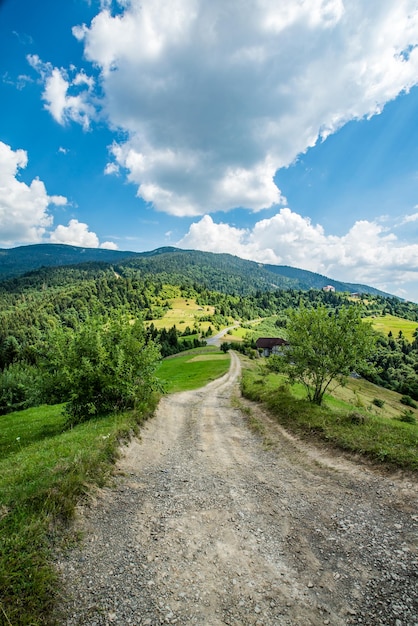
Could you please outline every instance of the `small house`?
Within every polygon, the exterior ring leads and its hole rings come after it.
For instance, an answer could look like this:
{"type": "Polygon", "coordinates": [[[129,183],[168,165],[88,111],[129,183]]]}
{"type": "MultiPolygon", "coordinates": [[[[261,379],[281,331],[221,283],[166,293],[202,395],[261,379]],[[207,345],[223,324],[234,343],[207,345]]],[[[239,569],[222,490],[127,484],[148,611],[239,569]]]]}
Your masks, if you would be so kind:
{"type": "Polygon", "coordinates": [[[336,290],[334,286],[330,285],[327,285],[323,287],[323,291],[328,292],[335,292],[336,290]]]}
{"type": "Polygon", "coordinates": [[[273,354],[283,354],[283,348],[289,344],[285,339],[281,338],[259,338],[256,342],[256,348],[260,351],[262,355],[267,357],[273,354]]]}

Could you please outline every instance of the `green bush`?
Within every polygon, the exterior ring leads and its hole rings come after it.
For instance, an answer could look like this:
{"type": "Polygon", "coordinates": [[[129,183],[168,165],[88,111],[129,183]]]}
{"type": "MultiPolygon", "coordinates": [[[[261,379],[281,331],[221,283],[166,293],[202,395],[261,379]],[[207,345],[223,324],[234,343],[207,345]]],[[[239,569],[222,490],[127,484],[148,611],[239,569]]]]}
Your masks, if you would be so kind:
{"type": "Polygon", "coordinates": [[[416,419],[415,415],[412,410],[405,410],[398,418],[400,421],[405,423],[416,424],[416,419]]]}
{"type": "Polygon", "coordinates": [[[51,342],[50,354],[44,362],[46,386],[51,398],[55,380],[61,397],[53,399],[67,402],[66,411],[69,427],[96,416],[134,408],[138,402],[148,398],[154,386],[154,374],[160,355],[157,345],[151,340],[147,339],[141,322],[131,323],[131,320],[121,315],[117,315],[106,321],[101,318],[88,318],[78,330],[61,329],[55,333],[55,341],[51,342]]]}
{"type": "Polygon", "coordinates": [[[372,402],[374,405],[380,408],[382,408],[384,406],[385,402],[384,400],[378,398],[374,398],[372,402]]]}
{"type": "Polygon", "coordinates": [[[366,416],[358,412],[351,412],[346,416],[346,421],[351,424],[358,425],[364,425],[366,422],[366,416]]]}
{"type": "Polygon", "coordinates": [[[403,404],[412,408],[418,408],[418,404],[408,395],[403,395],[400,401],[403,404]]]}
{"type": "Polygon", "coordinates": [[[121,318],[110,321],[105,327],[100,327],[94,322],[83,329],[70,347],[68,375],[71,379],[71,397],[66,409],[71,423],[77,423],[95,415],[101,415],[111,412],[134,408],[137,402],[148,398],[153,388],[153,375],[158,362],[159,352],[153,341],[146,343],[142,323],[138,322],[132,325],[129,321],[121,318]]]}
{"type": "Polygon", "coordinates": [[[284,372],[286,369],[286,363],[283,357],[278,355],[273,354],[268,358],[267,363],[267,367],[270,371],[275,372],[284,372]]]}

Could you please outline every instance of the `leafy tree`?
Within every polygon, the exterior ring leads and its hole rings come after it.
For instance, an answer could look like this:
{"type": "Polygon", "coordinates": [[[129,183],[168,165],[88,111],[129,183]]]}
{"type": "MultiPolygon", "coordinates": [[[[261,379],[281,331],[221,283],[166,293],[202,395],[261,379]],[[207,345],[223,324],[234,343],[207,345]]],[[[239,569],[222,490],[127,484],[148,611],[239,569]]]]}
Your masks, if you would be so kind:
{"type": "Polygon", "coordinates": [[[329,312],[325,306],[321,305],[316,308],[307,308],[293,309],[288,312],[289,319],[287,329],[289,347],[286,352],[285,358],[289,366],[288,371],[290,378],[294,381],[299,381],[305,386],[309,401],[321,405],[325,393],[333,381],[340,385],[351,370],[366,366],[366,359],[373,349],[375,334],[368,323],[362,321],[359,310],[355,307],[342,307],[336,312],[329,312]]]}
{"type": "Polygon", "coordinates": [[[0,414],[3,414],[23,409],[37,404],[39,400],[39,377],[37,369],[33,366],[18,362],[11,364],[2,371],[0,371],[0,414]]]}
{"type": "Polygon", "coordinates": [[[61,379],[61,387],[66,397],[60,400],[68,400],[66,408],[70,424],[75,424],[106,413],[134,408],[137,402],[148,398],[153,388],[154,380],[154,372],[160,356],[159,349],[153,341],[146,339],[142,323],[138,321],[132,324],[127,317],[116,314],[107,321],[97,317],[88,318],[76,333],[67,328],[61,331],[62,336],[55,337],[48,360],[44,365],[51,375],[52,380],[61,379]]]}
{"type": "Polygon", "coordinates": [[[0,368],[6,367],[8,365],[17,361],[19,357],[20,347],[18,342],[15,336],[11,335],[0,342],[0,368]]]}

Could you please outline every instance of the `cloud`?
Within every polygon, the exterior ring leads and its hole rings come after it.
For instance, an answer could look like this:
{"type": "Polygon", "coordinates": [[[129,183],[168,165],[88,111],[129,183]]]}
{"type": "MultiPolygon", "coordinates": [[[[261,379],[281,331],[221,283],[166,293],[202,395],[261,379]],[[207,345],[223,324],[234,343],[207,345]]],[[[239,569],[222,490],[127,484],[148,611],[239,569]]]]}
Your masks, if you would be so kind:
{"type": "Polygon", "coordinates": [[[115,174],[115,175],[119,174],[120,169],[118,165],[116,163],[110,162],[111,163],[107,163],[104,170],[104,174],[106,175],[110,175],[115,174]]]}
{"type": "MultiPolygon", "coordinates": [[[[90,25],[75,26],[73,33],[84,45],[85,56],[99,70],[104,99],[102,104],[110,126],[127,134],[127,140],[113,146],[114,164],[126,169],[128,179],[137,186],[139,196],[160,210],[178,216],[195,216],[240,206],[256,211],[287,202],[274,182],[275,171],[292,163],[300,155],[349,121],[378,114],[386,103],[418,83],[418,13],[415,0],[302,0],[287,2],[272,0],[238,0],[234,2],[194,0],[134,0],[113,4],[106,0],[90,25]]],[[[92,111],[71,115],[71,111],[83,111],[91,94],[88,87],[83,98],[70,105],[67,93],[73,83],[58,68],[48,73],[49,84],[43,95],[51,112],[60,123],[64,118],[92,120],[92,111]]]]}
{"type": "Polygon", "coordinates": [[[246,259],[268,264],[287,265],[320,273],[335,279],[355,283],[369,284],[402,296],[402,284],[418,280],[418,244],[409,244],[400,240],[387,228],[378,223],[365,220],[356,222],[346,235],[341,236],[327,235],[321,225],[312,223],[310,219],[301,216],[285,207],[272,217],[258,221],[251,229],[237,228],[224,223],[216,224],[208,214],[191,225],[188,232],[177,244],[180,248],[195,249],[219,253],[224,251],[246,259]]]}
{"type": "Polygon", "coordinates": [[[74,67],[68,71],[62,68],[53,67],[50,63],[45,63],[36,55],[28,55],[27,59],[30,65],[39,73],[44,84],[44,90],[42,97],[45,102],[45,108],[59,124],[64,125],[70,121],[80,124],[85,130],[89,129],[92,120],[96,119],[96,109],[93,103],[95,82],[93,78],[86,75],[84,71],[76,72],[74,67]]]}
{"type": "MultiPolygon", "coordinates": [[[[413,213],[415,214],[406,215],[402,221],[401,224],[402,225],[409,223],[414,222],[418,220],[418,213],[413,213]]],[[[417,208],[418,208],[418,207],[414,207],[417,208]]]]}
{"type": "Polygon", "coordinates": [[[25,33],[20,33],[16,31],[12,31],[13,35],[18,39],[19,43],[26,46],[27,45],[32,45],[33,43],[33,37],[25,33]]]}
{"type": "Polygon", "coordinates": [[[17,78],[12,78],[7,71],[2,75],[2,82],[6,84],[10,85],[14,87],[20,91],[24,89],[28,83],[34,82],[31,77],[23,74],[17,76],[17,78]]]}
{"type": "Polygon", "coordinates": [[[48,207],[52,204],[63,206],[67,203],[67,199],[62,196],[48,196],[44,183],[36,177],[29,185],[17,179],[19,172],[27,166],[28,160],[27,153],[20,149],[15,151],[7,144],[0,142],[0,244],[8,246],[17,243],[36,243],[40,241],[53,220],[52,216],[48,214],[48,207]]]}
{"type": "Polygon", "coordinates": [[[56,195],[48,196],[44,183],[36,177],[29,185],[17,179],[20,173],[27,165],[28,158],[25,150],[19,149],[15,151],[8,145],[0,141],[0,246],[12,246],[20,244],[33,244],[47,241],[53,243],[64,243],[73,245],[97,248],[117,249],[117,244],[107,241],[100,244],[99,239],[95,233],[90,231],[87,225],[75,219],[70,220],[68,226],[59,225],[52,232],[53,216],[48,213],[49,206],[65,206],[68,202],[64,196],[56,195]]]}
{"type": "Polygon", "coordinates": [[[113,242],[107,241],[100,244],[98,236],[93,232],[89,231],[89,228],[87,224],[80,222],[76,219],[71,219],[67,226],[59,225],[54,231],[50,233],[49,238],[50,243],[58,243],[82,247],[95,248],[117,249],[117,245],[113,242]]]}

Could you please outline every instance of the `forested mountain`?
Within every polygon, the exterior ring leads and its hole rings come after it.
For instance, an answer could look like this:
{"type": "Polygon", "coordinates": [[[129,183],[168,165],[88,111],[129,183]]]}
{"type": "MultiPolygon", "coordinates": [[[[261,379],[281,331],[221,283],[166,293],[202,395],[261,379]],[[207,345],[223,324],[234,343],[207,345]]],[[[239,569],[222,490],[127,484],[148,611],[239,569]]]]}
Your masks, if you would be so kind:
{"type": "MultiPolygon", "coordinates": [[[[337,291],[343,291],[384,295],[390,295],[369,286],[336,281],[320,274],[286,266],[267,265],[242,259],[233,255],[187,250],[165,247],[142,253],[128,252],[100,249],[82,248],[58,244],[40,244],[0,250],[0,280],[20,276],[40,268],[66,266],[82,266],[85,271],[91,271],[93,263],[103,268],[112,266],[116,272],[127,275],[130,270],[140,271],[142,275],[157,275],[168,282],[182,283],[186,280],[209,289],[227,293],[246,294],[277,289],[321,289],[327,285],[333,285],[337,291]]],[[[45,279],[48,272],[44,272],[45,279]]]]}
{"type": "MultiPolygon", "coordinates": [[[[176,298],[193,300],[197,306],[191,326],[181,331],[174,327],[158,329],[151,323],[144,324],[143,334],[134,339],[142,341],[144,346],[153,345],[165,356],[200,343],[216,329],[230,325],[237,319],[245,326],[247,321],[271,316],[279,334],[286,324],[288,310],[296,307],[325,305],[330,313],[346,306],[359,306],[363,316],[396,315],[418,323],[418,305],[378,294],[351,298],[348,292],[361,291],[355,285],[336,283],[337,293],[323,291],[322,286],[334,282],[325,277],[291,268],[268,267],[225,254],[218,254],[162,248],[152,252],[140,254],[93,250],[86,252],[90,262],[65,265],[68,260],[84,258],[82,250],[68,246],[53,246],[49,248],[34,246],[23,252],[23,259],[36,261],[55,250],[57,266],[34,269],[21,276],[0,280],[0,413],[42,402],[67,402],[74,388],[63,381],[62,371],[72,373],[65,363],[70,346],[92,351],[97,357],[97,363],[102,363],[101,346],[113,345],[106,333],[121,328],[122,338],[129,347],[129,323],[135,319],[140,324],[162,318],[176,298]],[[112,255],[113,261],[104,261],[101,252],[112,255]]],[[[367,377],[377,383],[410,395],[418,401],[418,334],[411,344],[400,333],[398,337],[381,337],[367,377]]],[[[374,291],[363,286],[364,291],[374,291]]]]}
{"type": "Polygon", "coordinates": [[[298,282],[298,288],[303,290],[314,289],[321,289],[327,285],[332,285],[336,290],[341,292],[348,291],[352,293],[364,293],[377,294],[389,296],[389,294],[369,286],[361,284],[344,282],[332,279],[320,274],[288,266],[263,265],[268,271],[298,282]]]}
{"type": "Polygon", "coordinates": [[[61,244],[36,244],[7,249],[0,249],[0,280],[6,278],[15,277],[42,267],[61,266],[71,265],[88,262],[101,262],[114,263],[126,258],[137,255],[133,252],[123,252],[119,251],[95,248],[84,248],[61,244]]]}

